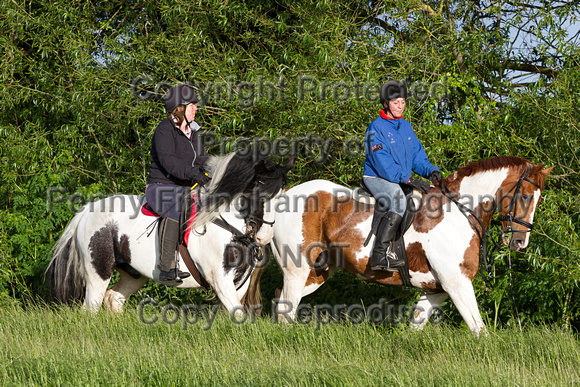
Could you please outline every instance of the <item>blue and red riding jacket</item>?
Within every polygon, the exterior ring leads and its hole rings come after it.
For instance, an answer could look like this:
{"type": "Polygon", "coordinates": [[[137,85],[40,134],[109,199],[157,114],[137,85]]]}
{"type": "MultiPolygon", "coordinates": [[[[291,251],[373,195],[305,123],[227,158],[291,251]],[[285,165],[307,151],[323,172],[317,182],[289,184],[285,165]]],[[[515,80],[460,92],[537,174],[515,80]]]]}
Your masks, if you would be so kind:
{"type": "Polygon", "coordinates": [[[413,130],[410,123],[401,117],[394,119],[388,118],[382,109],[379,117],[369,125],[365,134],[365,149],[366,157],[364,165],[363,175],[382,178],[395,183],[407,183],[411,176],[412,171],[427,179],[431,173],[440,170],[430,163],[423,147],[413,130]]]}

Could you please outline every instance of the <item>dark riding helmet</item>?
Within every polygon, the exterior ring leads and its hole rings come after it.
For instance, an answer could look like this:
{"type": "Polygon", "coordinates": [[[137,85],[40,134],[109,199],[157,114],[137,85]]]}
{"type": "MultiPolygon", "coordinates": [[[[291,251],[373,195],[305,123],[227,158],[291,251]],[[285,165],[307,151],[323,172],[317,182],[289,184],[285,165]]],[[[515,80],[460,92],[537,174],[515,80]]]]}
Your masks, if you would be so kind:
{"type": "Polygon", "coordinates": [[[382,85],[380,91],[380,101],[381,105],[394,99],[401,98],[407,99],[408,95],[407,88],[405,83],[394,80],[389,80],[382,85]]]}
{"type": "Polygon", "coordinates": [[[165,108],[167,113],[171,113],[177,106],[182,105],[186,105],[190,103],[198,103],[199,101],[195,92],[191,87],[187,86],[176,86],[172,88],[165,94],[164,99],[165,108]]]}

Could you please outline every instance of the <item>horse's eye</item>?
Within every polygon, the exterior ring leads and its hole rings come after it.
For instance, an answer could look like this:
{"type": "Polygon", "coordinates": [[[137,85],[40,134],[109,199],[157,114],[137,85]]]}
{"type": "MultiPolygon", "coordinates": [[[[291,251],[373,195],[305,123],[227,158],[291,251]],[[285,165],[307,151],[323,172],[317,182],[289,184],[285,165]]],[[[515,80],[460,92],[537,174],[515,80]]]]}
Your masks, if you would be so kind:
{"type": "Polygon", "coordinates": [[[522,200],[527,201],[531,198],[529,197],[531,196],[524,194],[521,195],[522,200]]]}

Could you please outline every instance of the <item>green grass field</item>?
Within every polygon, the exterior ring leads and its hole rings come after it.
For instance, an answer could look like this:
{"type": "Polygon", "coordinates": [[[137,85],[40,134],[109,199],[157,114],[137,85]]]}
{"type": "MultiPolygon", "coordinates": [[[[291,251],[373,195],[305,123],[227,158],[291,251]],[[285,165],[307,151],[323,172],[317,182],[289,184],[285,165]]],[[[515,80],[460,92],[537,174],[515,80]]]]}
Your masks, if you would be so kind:
{"type": "MultiPolygon", "coordinates": [[[[95,315],[77,309],[38,307],[28,308],[8,307],[0,310],[0,385],[204,385],[226,386],[235,385],[311,386],[322,385],[354,386],[363,385],[435,385],[517,385],[522,386],[579,384],[580,348],[576,336],[551,327],[492,331],[487,337],[475,339],[467,329],[454,327],[429,325],[421,332],[412,331],[405,326],[394,327],[369,324],[333,323],[316,328],[313,324],[279,325],[264,317],[238,325],[220,313],[209,330],[199,321],[195,324],[157,322],[145,324],[134,307],[121,316],[102,311],[95,315]]],[[[151,322],[156,315],[151,311],[147,318],[151,322]]],[[[166,320],[175,317],[168,314],[166,320]]]]}

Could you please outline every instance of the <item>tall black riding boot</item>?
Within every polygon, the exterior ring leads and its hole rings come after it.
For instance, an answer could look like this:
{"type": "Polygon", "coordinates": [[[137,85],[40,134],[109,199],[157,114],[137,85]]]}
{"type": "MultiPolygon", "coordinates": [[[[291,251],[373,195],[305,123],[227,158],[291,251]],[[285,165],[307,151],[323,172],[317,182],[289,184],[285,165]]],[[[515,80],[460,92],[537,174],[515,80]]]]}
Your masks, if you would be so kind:
{"type": "Polygon", "coordinates": [[[389,212],[386,216],[381,219],[377,230],[375,242],[372,252],[371,259],[371,270],[396,271],[405,263],[403,259],[399,259],[391,250],[391,243],[395,237],[403,217],[393,212],[389,212]]]}
{"type": "Polygon", "coordinates": [[[190,273],[179,271],[176,267],[175,255],[179,237],[179,222],[170,218],[162,218],[159,225],[159,245],[160,255],[158,267],[160,270],[159,281],[162,282],[181,283],[183,278],[189,277],[190,273]]]}

